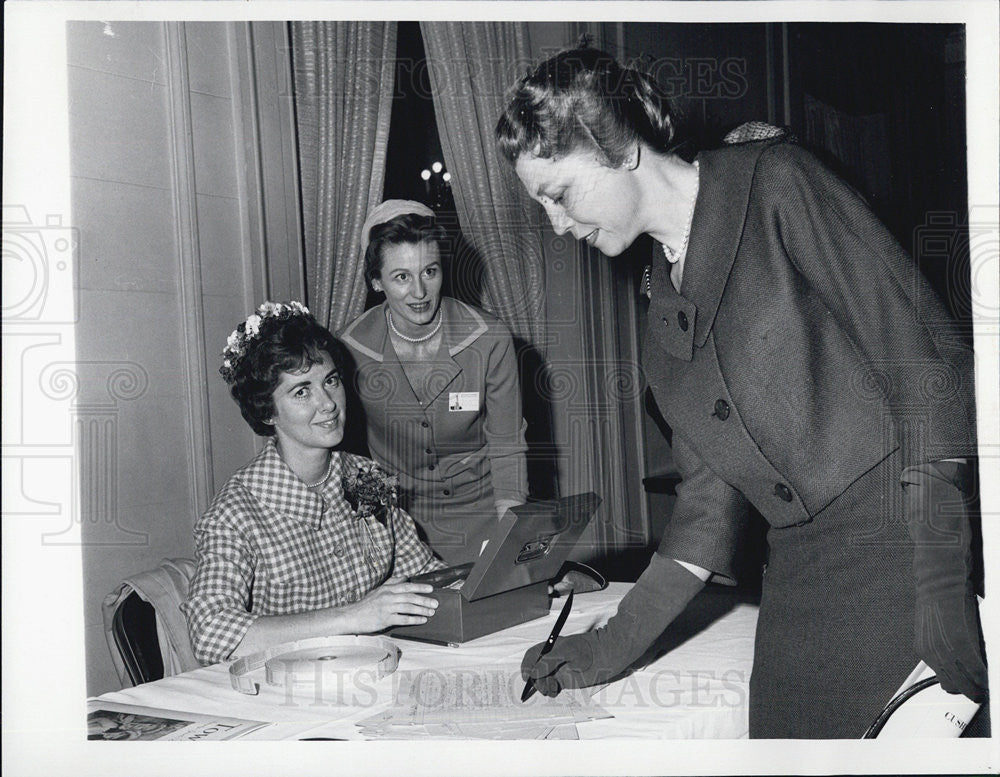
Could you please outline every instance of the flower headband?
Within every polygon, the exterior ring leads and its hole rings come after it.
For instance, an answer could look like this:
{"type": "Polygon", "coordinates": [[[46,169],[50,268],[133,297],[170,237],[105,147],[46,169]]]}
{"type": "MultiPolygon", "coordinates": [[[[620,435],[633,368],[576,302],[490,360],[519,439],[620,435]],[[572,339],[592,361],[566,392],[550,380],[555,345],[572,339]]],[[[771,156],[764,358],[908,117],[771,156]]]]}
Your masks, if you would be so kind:
{"type": "Polygon", "coordinates": [[[281,303],[266,301],[258,307],[256,312],[251,315],[230,334],[223,352],[223,362],[219,372],[228,383],[234,383],[240,360],[244,357],[250,345],[259,335],[263,323],[269,319],[274,318],[279,320],[298,315],[310,315],[308,308],[296,301],[281,303]]]}

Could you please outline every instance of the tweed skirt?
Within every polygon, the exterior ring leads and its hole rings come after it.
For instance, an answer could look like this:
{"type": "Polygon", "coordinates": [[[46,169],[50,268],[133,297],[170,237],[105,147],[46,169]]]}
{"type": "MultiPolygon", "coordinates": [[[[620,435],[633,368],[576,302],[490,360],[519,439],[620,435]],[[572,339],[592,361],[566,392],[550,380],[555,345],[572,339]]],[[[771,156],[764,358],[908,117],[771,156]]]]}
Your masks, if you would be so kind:
{"type": "Polygon", "coordinates": [[[865,474],[806,525],[768,530],[768,562],[764,576],[750,688],[750,737],[755,738],[860,738],[919,660],[913,649],[914,593],[912,545],[903,519],[900,457],[897,452],[865,474]]]}

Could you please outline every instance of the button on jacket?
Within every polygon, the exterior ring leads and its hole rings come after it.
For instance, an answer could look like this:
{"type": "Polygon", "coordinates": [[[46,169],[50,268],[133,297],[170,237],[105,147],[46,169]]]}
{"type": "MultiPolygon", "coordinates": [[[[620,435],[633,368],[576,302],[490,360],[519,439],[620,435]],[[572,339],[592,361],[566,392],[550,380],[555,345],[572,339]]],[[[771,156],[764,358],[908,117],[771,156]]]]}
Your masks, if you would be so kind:
{"type": "Polygon", "coordinates": [[[451,565],[473,560],[496,521],[496,500],[524,501],[527,494],[525,446],[517,363],[511,335],[504,324],[488,313],[449,297],[442,297],[442,343],[421,401],[410,385],[389,338],[384,305],[372,308],[347,326],[339,336],[356,359],[355,385],[365,412],[369,451],[375,460],[400,476],[401,504],[417,522],[431,547],[451,565]]]}
{"type": "Polygon", "coordinates": [[[649,323],[643,347],[643,367],[661,411],[674,432],[674,454],[683,479],[663,547],[669,555],[708,568],[725,579],[731,577],[730,562],[742,518],[750,502],[775,529],[808,523],[865,473],[898,450],[901,465],[975,454],[972,356],[959,331],[914,264],[857,195],[806,151],[791,143],[769,141],[727,147],[699,154],[700,183],[680,293],[669,282],[669,265],[657,251],[652,269],[649,323]]]}

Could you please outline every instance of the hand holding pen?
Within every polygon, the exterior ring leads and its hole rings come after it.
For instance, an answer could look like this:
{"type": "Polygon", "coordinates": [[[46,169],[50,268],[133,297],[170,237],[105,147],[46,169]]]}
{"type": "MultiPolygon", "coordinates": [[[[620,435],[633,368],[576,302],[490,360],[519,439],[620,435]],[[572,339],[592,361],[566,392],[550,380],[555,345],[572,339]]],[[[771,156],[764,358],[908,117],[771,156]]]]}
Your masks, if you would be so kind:
{"type": "Polygon", "coordinates": [[[635,585],[622,600],[615,615],[601,628],[560,638],[557,644],[542,643],[529,649],[522,660],[521,674],[543,695],[555,696],[564,688],[580,688],[611,682],[630,666],[656,639],[704,585],[700,578],[675,561],[654,553],[649,565],[635,585]]]}
{"type": "MultiPolygon", "coordinates": [[[[547,640],[542,645],[537,655],[532,662],[532,671],[536,668],[540,660],[551,652],[560,633],[567,619],[572,606],[574,592],[570,591],[567,599],[547,640]]],[[[522,703],[528,700],[536,691],[536,683],[535,676],[531,673],[525,674],[525,666],[522,662],[522,675],[526,681],[521,697],[522,703]]],[[[536,648],[532,648],[525,656],[525,664],[529,656],[536,648]]]]}

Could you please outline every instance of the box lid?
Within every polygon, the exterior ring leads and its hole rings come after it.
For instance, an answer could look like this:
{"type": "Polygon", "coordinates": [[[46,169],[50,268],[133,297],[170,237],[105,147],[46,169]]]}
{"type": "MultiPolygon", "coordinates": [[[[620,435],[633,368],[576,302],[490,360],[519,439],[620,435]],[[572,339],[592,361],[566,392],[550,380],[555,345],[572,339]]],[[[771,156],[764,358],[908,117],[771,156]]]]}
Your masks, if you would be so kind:
{"type": "Polygon", "coordinates": [[[534,501],[512,508],[498,523],[485,549],[473,565],[461,589],[461,595],[470,601],[546,580],[553,579],[602,501],[593,491],[556,500],[534,501]]]}

